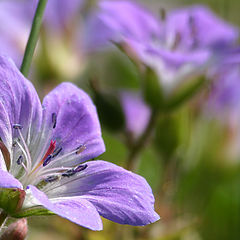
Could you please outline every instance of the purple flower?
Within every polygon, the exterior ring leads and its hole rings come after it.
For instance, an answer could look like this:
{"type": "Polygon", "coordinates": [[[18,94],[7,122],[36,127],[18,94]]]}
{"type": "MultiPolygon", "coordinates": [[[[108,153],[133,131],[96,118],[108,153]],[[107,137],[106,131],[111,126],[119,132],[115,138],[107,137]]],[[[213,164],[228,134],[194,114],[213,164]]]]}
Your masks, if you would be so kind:
{"type": "Polygon", "coordinates": [[[11,60],[5,57],[0,57],[0,154],[0,188],[19,188],[27,191],[22,210],[25,210],[36,206],[47,209],[75,223],[93,230],[102,230],[100,215],[117,223],[135,225],[145,225],[156,221],[160,218],[154,211],[154,199],[151,189],[144,178],[115,165],[104,161],[88,161],[104,152],[105,148],[95,107],[87,94],[71,83],[63,83],[49,93],[43,100],[42,106],[35,90],[31,83],[23,77],[11,60]]]}
{"type": "Polygon", "coordinates": [[[171,46],[176,45],[177,40],[177,48],[181,49],[185,49],[187,51],[197,49],[222,48],[231,46],[236,43],[238,36],[238,30],[218,17],[206,7],[199,5],[170,11],[167,15],[165,27],[165,33],[167,45],[171,46]]]}
{"type": "Polygon", "coordinates": [[[99,8],[89,15],[86,25],[85,44],[87,49],[91,51],[109,44],[109,41],[119,42],[126,38],[148,42],[155,36],[159,36],[160,32],[159,23],[156,17],[141,6],[130,1],[99,1],[99,8]]]}
{"type": "Polygon", "coordinates": [[[133,138],[138,138],[143,132],[146,128],[150,118],[150,109],[143,100],[141,96],[135,92],[125,91],[124,90],[121,94],[121,101],[126,121],[126,128],[127,130],[133,138]]]}
{"type": "Polygon", "coordinates": [[[221,64],[214,69],[210,75],[213,80],[212,88],[209,94],[209,98],[207,104],[208,104],[207,111],[209,116],[209,111],[222,119],[232,119],[236,118],[239,119],[240,95],[240,78],[239,59],[238,61],[239,56],[230,55],[231,59],[228,61],[227,59],[221,64]],[[237,61],[234,63],[235,59],[237,61]],[[230,65],[229,63],[230,60],[230,65]]]}
{"type": "MultiPolygon", "coordinates": [[[[12,57],[18,66],[20,66],[29,34],[30,33],[31,25],[38,1],[34,0],[25,0],[21,1],[17,0],[2,0],[0,3],[0,19],[1,23],[0,30],[0,54],[5,54],[12,57]]],[[[44,16],[44,26],[47,30],[49,34],[58,34],[62,32],[66,33],[64,30],[71,28],[73,23],[76,19],[75,19],[79,13],[81,7],[84,2],[83,0],[52,0],[48,2],[44,16]]]]}
{"type": "Polygon", "coordinates": [[[110,41],[123,42],[128,45],[135,53],[138,58],[146,65],[154,69],[158,75],[162,85],[166,93],[172,92],[178,86],[188,79],[202,74],[209,65],[218,58],[220,53],[228,47],[232,46],[236,42],[238,35],[238,31],[230,25],[224,22],[212,13],[206,7],[196,6],[182,9],[174,10],[167,14],[166,19],[162,20],[158,20],[154,15],[134,2],[122,1],[102,1],[99,5],[99,11],[92,16],[87,26],[88,32],[87,43],[97,46],[110,41]],[[146,18],[148,20],[141,21],[146,18]]]}

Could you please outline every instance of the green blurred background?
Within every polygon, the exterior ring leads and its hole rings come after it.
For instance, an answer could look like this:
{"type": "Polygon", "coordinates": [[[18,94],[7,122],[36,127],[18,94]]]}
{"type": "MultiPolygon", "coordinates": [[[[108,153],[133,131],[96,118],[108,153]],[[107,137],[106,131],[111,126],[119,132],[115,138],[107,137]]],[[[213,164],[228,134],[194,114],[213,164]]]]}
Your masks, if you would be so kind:
{"type": "MultiPolygon", "coordinates": [[[[156,200],[155,208],[161,217],[160,221],[145,227],[122,226],[104,219],[104,230],[100,232],[93,232],[78,226],[57,216],[47,217],[34,217],[29,219],[29,240],[81,240],[101,240],[120,239],[129,240],[133,239],[170,240],[240,240],[240,155],[233,147],[239,150],[240,144],[236,139],[239,128],[230,129],[227,123],[214,118],[206,117],[205,113],[196,107],[198,99],[203,97],[207,89],[203,89],[195,98],[175,112],[164,116],[159,119],[152,141],[142,152],[139,165],[136,172],[145,177],[153,189],[156,200]]],[[[59,73],[53,67],[47,70],[43,63],[38,59],[39,71],[39,79],[34,83],[38,85],[38,91],[42,96],[61,80],[71,80],[90,93],[89,78],[97,76],[104,88],[112,89],[127,88],[135,89],[139,87],[139,79],[132,63],[119,51],[105,52],[94,56],[87,66],[81,65],[84,70],[81,75],[73,79],[66,79],[66,74],[59,73]]],[[[146,6],[155,10],[163,7],[167,9],[182,6],[194,4],[205,4],[225,19],[240,27],[240,0],[207,0],[197,1],[185,0],[181,1],[167,0],[146,0],[142,1],[146,6]]],[[[109,130],[103,124],[103,137],[105,141],[107,151],[99,158],[125,167],[128,153],[123,132],[109,130]]]]}

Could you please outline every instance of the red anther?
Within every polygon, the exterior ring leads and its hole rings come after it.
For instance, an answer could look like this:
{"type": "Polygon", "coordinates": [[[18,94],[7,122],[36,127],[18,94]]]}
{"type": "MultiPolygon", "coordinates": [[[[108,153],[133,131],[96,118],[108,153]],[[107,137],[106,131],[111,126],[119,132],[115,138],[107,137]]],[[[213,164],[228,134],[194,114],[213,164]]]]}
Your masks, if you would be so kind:
{"type": "Polygon", "coordinates": [[[40,168],[41,164],[42,166],[47,157],[53,153],[56,147],[56,141],[51,140],[50,145],[47,151],[42,159],[35,168],[34,168],[32,172],[34,172],[39,166],[40,168]]]}
{"type": "Polygon", "coordinates": [[[50,145],[46,153],[41,161],[42,164],[50,154],[51,155],[54,151],[56,147],[56,141],[51,140],[50,145]]]}

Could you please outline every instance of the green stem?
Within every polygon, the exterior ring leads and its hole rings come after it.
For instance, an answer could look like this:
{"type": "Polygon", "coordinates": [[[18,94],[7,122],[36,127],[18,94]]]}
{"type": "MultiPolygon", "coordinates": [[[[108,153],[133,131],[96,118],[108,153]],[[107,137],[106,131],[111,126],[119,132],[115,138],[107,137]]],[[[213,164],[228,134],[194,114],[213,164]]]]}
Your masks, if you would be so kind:
{"type": "Polygon", "coordinates": [[[151,116],[148,124],[144,132],[143,133],[136,142],[131,148],[127,159],[127,164],[126,168],[129,170],[136,170],[139,164],[139,156],[141,152],[144,148],[149,140],[149,138],[152,134],[153,130],[155,127],[158,116],[158,111],[154,110],[152,110],[151,116]]]}
{"type": "Polygon", "coordinates": [[[30,34],[28,40],[25,51],[24,56],[21,67],[21,69],[20,69],[24,76],[26,76],[28,75],[32,60],[35,48],[36,48],[37,43],[41,26],[45,8],[48,0],[39,0],[38,4],[33,21],[30,34]]]}
{"type": "Polygon", "coordinates": [[[8,216],[8,214],[4,211],[3,210],[0,214],[0,233],[2,229],[2,227],[3,227],[8,216]]]}

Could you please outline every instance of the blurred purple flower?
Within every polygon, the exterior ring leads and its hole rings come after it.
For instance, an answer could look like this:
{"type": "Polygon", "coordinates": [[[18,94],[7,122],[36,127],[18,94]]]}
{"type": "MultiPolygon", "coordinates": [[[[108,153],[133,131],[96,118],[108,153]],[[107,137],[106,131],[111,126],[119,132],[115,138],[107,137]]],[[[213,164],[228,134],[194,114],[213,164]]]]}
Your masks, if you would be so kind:
{"type": "Polygon", "coordinates": [[[229,60],[225,60],[223,64],[221,64],[214,69],[210,76],[213,80],[212,88],[209,94],[208,106],[207,110],[214,114],[219,116],[223,119],[230,119],[239,118],[240,100],[240,75],[239,62],[236,58],[236,62],[234,64],[234,55],[231,56],[230,65],[228,61],[229,60]]]}
{"type": "Polygon", "coordinates": [[[188,51],[192,49],[209,49],[217,48],[222,49],[222,48],[231,46],[236,43],[238,36],[238,30],[218,17],[206,7],[200,5],[179,9],[173,10],[167,14],[165,29],[166,42],[168,46],[172,46],[177,43],[177,48],[188,51]]]}
{"type": "Polygon", "coordinates": [[[31,20],[26,18],[26,17],[22,9],[23,2],[18,1],[5,0],[7,1],[0,1],[0,23],[1,21],[0,28],[0,54],[6,54],[12,57],[17,64],[19,66],[23,57],[24,51],[31,25],[31,20]]]}
{"type": "MultiPolygon", "coordinates": [[[[0,31],[0,54],[5,54],[12,57],[17,64],[19,66],[23,57],[24,52],[31,26],[31,25],[38,1],[32,0],[2,0],[0,3],[0,18],[1,22],[0,31]]],[[[55,34],[64,30],[71,28],[71,25],[79,12],[84,1],[82,0],[52,0],[48,2],[44,18],[44,25],[47,29],[49,34],[55,34]]]]}
{"type": "Polygon", "coordinates": [[[18,70],[11,60],[5,57],[0,57],[0,151],[0,188],[18,188],[26,190],[26,197],[23,205],[23,209],[34,207],[43,207],[79,225],[95,230],[102,230],[100,215],[117,223],[135,225],[145,225],[156,221],[160,218],[154,210],[154,199],[151,189],[144,178],[115,165],[104,161],[87,161],[102,154],[105,150],[98,118],[95,107],[87,94],[71,83],[63,83],[53,90],[45,97],[41,106],[38,96],[33,86],[18,70]]]}
{"type": "Polygon", "coordinates": [[[195,6],[182,9],[174,10],[167,14],[166,19],[159,20],[151,13],[134,2],[124,1],[101,1],[99,5],[99,10],[92,15],[88,21],[87,30],[87,43],[92,48],[105,45],[110,41],[118,42],[123,42],[131,47],[139,59],[145,64],[153,68],[158,74],[163,86],[167,92],[173,89],[185,79],[202,73],[209,64],[219,56],[219,53],[236,42],[238,36],[238,32],[235,28],[221,20],[205,7],[201,6],[195,6]]]}
{"type": "Polygon", "coordinates": [[[126,128],[127,130],[133,138],[138,138],[143,132],[146,128],[150,118],[150,109],[143,100],[139,94],[135,92],[125,91],[121,93],[121,102],[123,107],[124,115],[125,113],[126,124],[126,128]]]}
{"type": "Polygon", "coordinates": [[[109,41],[119,42],[126,38],[137,40],[146,41],[151,41],[152,37],[160,34],[159,24],[156,17],[141,6],[130,1],[126,1],[99,1],[99,9],[95,9],[89,16],[86,25],[86,31],[85,38],[86,48],[91,51],[109,44],[109,41]]]}

